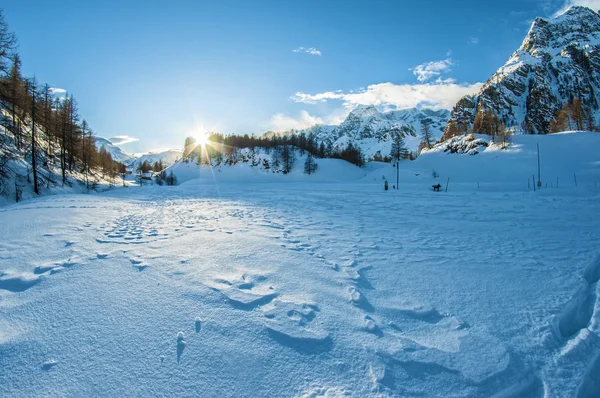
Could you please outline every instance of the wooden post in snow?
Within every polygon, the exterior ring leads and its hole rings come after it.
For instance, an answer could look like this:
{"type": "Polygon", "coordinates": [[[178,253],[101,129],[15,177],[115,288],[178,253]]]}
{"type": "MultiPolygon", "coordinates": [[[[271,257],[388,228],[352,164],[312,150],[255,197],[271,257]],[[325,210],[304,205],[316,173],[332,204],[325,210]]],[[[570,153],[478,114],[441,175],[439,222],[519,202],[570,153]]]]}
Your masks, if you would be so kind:
{"type": "Polygon", "coordinates": [[[541,182],[541,177],[540,162],[540,158],[539,143],[537,143],[537,151],[538,169],[538,181],[537,183],[539,188],[541,188],[542,183],[541,182]]]}

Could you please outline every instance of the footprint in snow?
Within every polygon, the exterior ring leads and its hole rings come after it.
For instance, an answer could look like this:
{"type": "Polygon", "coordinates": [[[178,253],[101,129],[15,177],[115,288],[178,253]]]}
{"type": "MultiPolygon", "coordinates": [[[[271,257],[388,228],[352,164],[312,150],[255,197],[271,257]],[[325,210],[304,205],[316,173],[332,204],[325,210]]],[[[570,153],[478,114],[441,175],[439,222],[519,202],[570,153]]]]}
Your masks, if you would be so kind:
{"type": "Polygon", "coordinates": [[[131,258],[129,259],[134,268],[141,272],[142,271],[146,269],[149,265],[144,263],[142,260],[135,258],[131,258]]]}
{"type": "Polygon", "coordinates": [[[331,348],[331,339],[329,333],[325,331],[316,319],[319,308],[316,304],[300,303],[278,300],[274,300],[269,305],[264,307],[265,326],[272,338],[281,344],[291,347],[299,351],[308,352],[312,352],[325,351],[331,348]]]}
{"type": "Polygon", "coordinates": [[[177,363],[181,362],[181,357],[185,348],[186,344],[184,338],[184,333],[180,331],[177,335],[177,363]]]}
{"type": "Polygon", "coordinates": [[[58,363],[58,362],[52,359],[47,361],[42,364],[42,369],[47,371],[51,369],[57,365],[58,363]]]}
{"type": "Polygon", "coordinates": [[[259,306],[269,303],[278,295],[272,286],[268,286],[263,283],[266,278],[264,275],[244,274],[240,277],[231,279],[215,279],[209,286],[223,294],[228,300],[230,304],[236,308],[244,310],[251,310],[259,306]]]}

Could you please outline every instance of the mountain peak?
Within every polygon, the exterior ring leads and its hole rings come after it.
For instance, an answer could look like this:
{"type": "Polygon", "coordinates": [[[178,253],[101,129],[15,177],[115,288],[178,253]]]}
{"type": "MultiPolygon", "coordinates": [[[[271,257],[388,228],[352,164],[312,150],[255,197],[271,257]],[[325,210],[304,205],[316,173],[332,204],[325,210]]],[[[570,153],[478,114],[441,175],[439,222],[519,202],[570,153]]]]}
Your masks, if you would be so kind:
{"type": "Polygon", "coordinates": [[[358,105],[357,107],[352,110],[350,114],[353,115],[363,117],[376,115],[380,113],[378,109],[373,105],[358,105]]]}
{"type": "Polygon", "coordinates": [[[590,8],[583,6],[571,6],[561,13],[557,15],[554,19],[557,20],[563,17],[585,17],[598,16],[598,13],[590,8]]]}
{"type": "Polygon", "coordinates": [[[548,133],[550,126],[550,122],[565,103],[579,97],[594,123],[600,119],[600,104],[597,100],[600,96],[600,79],[596,72],[600,66],[600,15],[587,7],[574,6],[552,19],[536,18],[521,46],[510,58],[485,84],[477,96],[461,99],[454,108],[451,119],[458,125],[462,125],[466,130],[470,129],[478,112],[488,109],[494,112],[506,126],[530,133],[548,133]]]}
{"type": "Polygon", "coordinates": [[[542,52],[547,52],[553,49],[560,49],[571,43],[578,42],[589,42],[593,38],[600,39],[600,15],[589,8],[580,6],[572,6],[562,13],[549,20],[539,17],[535,19],[520,49],[535,56],[540,56],[542,52]]]}

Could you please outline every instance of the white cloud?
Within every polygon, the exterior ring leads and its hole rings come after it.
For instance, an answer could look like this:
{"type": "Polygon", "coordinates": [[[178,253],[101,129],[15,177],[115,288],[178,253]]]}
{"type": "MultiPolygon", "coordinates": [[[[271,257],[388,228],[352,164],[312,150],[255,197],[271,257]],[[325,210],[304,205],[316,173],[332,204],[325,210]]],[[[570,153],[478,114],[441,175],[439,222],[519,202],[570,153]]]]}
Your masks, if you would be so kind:
{"type": "Polygon", "coordinates": [[[566,0],[563,6],[555,15],[557,15],[561,14],[569,8],[573,6],[582,6],[587,7],[597,12],[598,11],[600,10],[600,0],[566,0]]]}
{"type": "Polygon", "coordinates": [[[139,141],[139,139],[133,137],[127,136],[116,136],[114,137],[109,138],[110,142],[115,145],[122,145],[137,141],[139,141]]]}
{"type": "Polygon", "coordinates": [[[306,110],[302,110],[299,117],[295,118],[281,113],[278,113],[272,116],[270,124],[270,129],[277,132],[289,131],[290,130],[295,129],[299,130],[308,128],[317,124],[322,124],[324,123],[322,119],[315,116],[311,116],[306,110]]]}
{"type": "Polygon", "coordinates": [[[600,10],[600,0],[568,0],[566,4],[566,6],[584,6],[590,8],[595,11],[596,11],[600,10]]]}
{"type": "Polygon", "coordinates": [[[52,87],[54,88],[50,88],[51,93],[54,95],[61,95],[61,96],[67,93],[68,92],[64,89],[60,88],[56,88],[52,87]]]}
{"type": "Polygon", "coordinates": [[[341,89],[336,91],[319,93],[314,95],[298,92],[294,96],[290,97],[293,101],[302,103],[311,104],[315,104],[321,102],[326,102],[330,99],[342,99],[345,95],[341,89]]]}
{"type": "Polygon", "coordinates": [[[322,55],[321,51],[313,47],[308,48],[302,47],[298,47],[297,49],[291,50],[295,53],[306,53],[308,54],[321,56],[322,55]]]}
{"type": "Polygon", "coordinates": [[[416,66],[414,68],[410,69],[420,82],[424,82],[434,77],[439,77],[442,73],[449,72],[453,63],[452,59],[448,58],[443,60],[424,63],[416,66]]]}
{"type": "Polygon", "coordinates": [[[479,44],[480,41],[478,37],[469,37],[468,42],[470,44],[476,45],[479,44]]]}
{"type": "Polygon", "coordinates": [[[404,109],[422,106],[434,109],[451,109],[462,96],[477,93],[484,83],[458,84],[451,79],[438,79],[435,83],[411,85],[407,84],[399,85],[391,83],[384,83],[374,84],[356,92],[333,91],[315,94],[308,94],[300,92],[289,98],[296,102],[311,104],[333,100],[342,101],[345,108],[353,108],[358,105],[392,106],[398,109],[404,109]]]}

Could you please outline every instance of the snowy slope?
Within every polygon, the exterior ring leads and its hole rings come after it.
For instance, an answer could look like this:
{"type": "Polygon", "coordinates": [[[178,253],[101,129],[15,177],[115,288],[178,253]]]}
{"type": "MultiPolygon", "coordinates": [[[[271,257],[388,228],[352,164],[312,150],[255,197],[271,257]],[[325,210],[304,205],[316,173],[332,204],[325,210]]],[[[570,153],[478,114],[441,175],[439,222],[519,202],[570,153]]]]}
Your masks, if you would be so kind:
{"type": "Polygon", "coordinates": [[[327,145],[331,143],[333,147],[345,147],[349,141],[359,147],[368,159],[372,158],[375,154],[382,156],[388,156],[391,148],[391,138],[389,132],[392,126],[397,125],[403,129],[407,148],[412,151],[417,151],[421,138],[421,126],[423,122],[429,122],[432,135],[436,140],[440,138],[450,114],[447,110],[414,109],[397,110],[381,112],[374,106],[360,105],[353,110],[339,126],[318,125],[303,131],[307,134],[313,133],[319,142],[323,142],[327,145]]]}
{"type": "MultiPolygon", "coordinates": [[[[89,189],[103,190],[110,189],[119,182],[103,175],[99,170],[92,170],[91,174],[87,176],[75,169],[66,173],[66,183],[63,185],[59,147],[55,144],[51,145],[43,132],[38,131],[36,136],[37,150],[37,171],[39,195],[45,195],[71,193],[89,193],[89,189]]],[[[0,125],[0,206],[14,202],[18,200],[29,199],[37,196],[34,191],[29,141],[31,140],[30,130],[25,122],[22,131],[24,145],[19,149],[16,144],[13,135],[0,125]]]]}
{"type": "Polygon", "coordinates": [[[569,10],[553,19],[536,18],[521,46],[499,70],[485,84],[478,95],[465,97],[458,102],[452,112],[452,119],[470,129],[478,110],[491,109],[502,119],[507,127],[521,129],[528,124],[534,133],[548,133],[549,123],[566,102],[573,98],[581,98],[585,107],[591,109],[596,123],[600,120],[599,104],[600,90],[600,15],[587,7],[571,7],[569,10]]]}
{"type": "Polygon", "coordinates": [[[95,137],[95,143],[98,150],[100,150],[103,146],[111,155],[113,160],[121,163],[128,164],[135,160],[135,156],[127,153],[117,146],[113,144],[107,139],[100,137],[95,137]]]}
{"type": "MultiPolygon", "coordinates": [[[[597,149],[600,145],[600,132],[566,132],[552,135],[519,135],[510,137],[510,145],[502,150],[501,145],[492,143],[489,136],[476,136],[471,140],[470,136],[462,136],[438,144],[431,150],[425,151],[414,161],[401,161],[400,170],[401,186],[422,191],[429,190],[434,181],[445,183],[449,177],[454,190],[478,191],[477,183],[481,190],[512,191],[526,191],[534,173],[537,183],[537,144],[540,148],[541,181],[543,185],[554,188],[558,177],[559,188],[574,188],[575,177],[581,190],[600,187],[600,156],[597,149]],[[440,176],[436,179],[431,178],[434,170],[440,176]],[[456,154],[451,148],[459,148],[456,154]],[[482,143],[486,146],[474,146],[482,143]]],[[[382,185],[384,178],[395,185],[396,169],[387,163],[372,162],[361,168],[339,159],[315,159],[319,166],[314,175],[303,174],[304,157],[297,154],[293,170],[288,176],[264,167],[263,160],[271,161],[271,155],[258,150],[243,149],[236,165],[220,164],[212,167],[198,165],[194,162],[179,162],[168,168],[166,172],[174,171],[179,184],[194,179],[200,179],[206,182],[216,181],[241,183],[246,182],[352,182],[382,185]]]]}
{"type": "Polygon", "coordinates": [[[218,182],[261,182],[270,183],[295,182],[334,182],[355,181],[365,176],[368,172],[344,160],[336,159],[324,159],[314,158],[318,166],[314,174],[310,175],[304,174],[304,163],[308,154],[301,155],[297,149],[292,170],[287,174],[282,174],[281,167],[277,168],[273,165],[271,154],[261,149],[252,150],[245,148],[239,151],[239,161],[234,164],[219,163],[212,166],[200,166],[195,162],[179,161],[166,169],[167,173],[173,172],[177,179],[178,184],[197,179],[204,180],[209,183],[218,182]],[[268,168],[264,165],[266,160],[268,168]]]}
{"type": "MultiPolygon", "coordinates": [[[[534,174],[537,182],[537,144],[540,150],[541,179],[543,186],[554,187],[558,178],[559,187],[574,188],[576,177],[580,188],[594,188],[596,183],[600,184],[600,154],[597,150],[600,146],[600,133],[592,132],[568,132],[544,136],[532,135],[519,135],[511,137],[511,144],[505,151],[498,145],[492,145],[478,149],[479,153],[473,156],[453,154],[444,151],[448,143],[439,144],[431,150],[423,153],[414,163],[412,168],[430,176],[433,169],[439,172],[442,179],[448,177],[455,182],[488,182],[516,189],[525,187],[534,174]]],[[[490,139],[486,136],[478,136],[481,140],[490,139]]]]}

